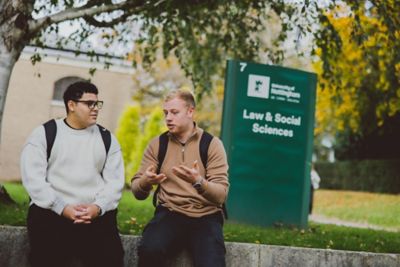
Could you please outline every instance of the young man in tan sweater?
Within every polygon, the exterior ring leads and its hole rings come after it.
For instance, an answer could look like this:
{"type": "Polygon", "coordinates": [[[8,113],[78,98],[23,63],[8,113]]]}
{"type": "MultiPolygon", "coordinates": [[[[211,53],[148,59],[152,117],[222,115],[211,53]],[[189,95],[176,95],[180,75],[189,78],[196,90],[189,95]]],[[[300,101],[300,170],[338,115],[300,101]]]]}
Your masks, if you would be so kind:
{"type": "Polygon", "coordinates": [[[160,167],[158,157],[160,138],[154,138],[149,144],[144,154],[140,169],[133,178],[131,187],[135,197],[140,200],[147,199],[154,184],[160,187],[157,196],[158,204],[153,218],[145,228],[139,250],[139,266],[164,266],[168,258],[174,255],[185,246],[192,255],[195,266],[225,266],[225,249],[222,230],[223,222],[222,206],[226,199],[229,186],[227,171],[228,167],[225,150],[221,141],[217,137],[212,138],[207,155],[207,166],[203,166],[199,151],[200,139],[203,134],[203,130],[197,126],[193,119],[195,108],[194,96],[190,93],[182,91],[173,91],[165,99],[163,109],[168,130],[168,143],[164,161],[160,167]]]}

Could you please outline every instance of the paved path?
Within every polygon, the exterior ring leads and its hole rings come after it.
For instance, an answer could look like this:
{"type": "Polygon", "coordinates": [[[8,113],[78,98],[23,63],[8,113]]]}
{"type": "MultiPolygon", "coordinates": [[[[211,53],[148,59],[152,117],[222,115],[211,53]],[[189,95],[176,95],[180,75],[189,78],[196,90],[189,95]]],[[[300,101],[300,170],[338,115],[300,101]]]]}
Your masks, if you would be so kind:
{"type": "Polygon", "coordinates": [[[343,221],[337,218],[326,217],[322,215],[316,214],[311,214],[313,215],[309,215],[309,220],[313,222],[325,224],[335,224],[335,225],[352,227],[361,228],[365,228],[377,230],[383,230],[393,232],[400,232],[400,229],[385,227],[374,225],[373,225],[366,223],[343,221]]]}

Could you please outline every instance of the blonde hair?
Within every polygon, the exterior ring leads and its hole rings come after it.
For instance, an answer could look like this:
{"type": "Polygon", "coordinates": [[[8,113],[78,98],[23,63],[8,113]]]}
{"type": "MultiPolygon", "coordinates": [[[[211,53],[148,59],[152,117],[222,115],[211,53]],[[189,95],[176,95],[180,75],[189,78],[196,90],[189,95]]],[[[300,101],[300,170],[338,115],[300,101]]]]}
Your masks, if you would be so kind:
{"type": "Polygon", "coordinates": [[[174,90],[170,92],[169,92],[164,99],[164,102],[167,102],[175,98],[178,98],[182,100],[186,103],[188,107],[192,107],[195,108],[196,104],[195,105],[195,100],[193,95],[191,92],[183,90],[174,90]]]}

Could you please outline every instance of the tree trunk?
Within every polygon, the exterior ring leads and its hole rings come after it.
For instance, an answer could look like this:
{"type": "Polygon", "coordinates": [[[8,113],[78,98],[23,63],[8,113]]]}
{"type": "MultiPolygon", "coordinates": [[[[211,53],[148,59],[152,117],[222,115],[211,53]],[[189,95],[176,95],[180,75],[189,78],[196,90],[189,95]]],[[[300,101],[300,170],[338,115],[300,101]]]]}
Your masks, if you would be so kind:
{"type": "MultiPolygon", "coordinates": [[[[19,57],[21,51],[17,51],[14,49],[10,52],[7,48],[3,41],[0,38],[0,132],[1,133],[4,110],[7,93],[12,70],[18,57],[19,57]]],[[[0,133],[0,145],[2,139],[0,133]]]]}
{"type": "MultiPolygon", "coordinates": [[[[11,76],[12,70],[19,56],[21,51],[16,51],[14,48],[10,53],[3,41],[3,38],[0,38],[0,148],[1,146],[1,142],[2,138],[1,137],[2,121],[4,112],[5,104],[9,83],[10,78],[11,76]]],[[[0,202],[6,204],[10,204],[14,202],[10,197],[3,185],[0,182],[0,202]]]]}
{"type": "MultiPolygon", "coordinates": [[[[0,22],[0,148],[1,144],[2,125],[5,106],[7,93],[12,70],[24,47],[30,41],[29,34],[28,23],[29,16],[24,16],[25,13],[30,14],[32,11],[32,6],[30,1],[4,1],[0,0],[0,15],[1,13],[0,22]]],[[[3,203],[9,204],[14,202],[9,195],[2,184],[0,182],[0,202],[3,203]]]]}
{"type": "Polygon", "coordinates": [[[2,122],[5,106],[9,82],[13,68],[15,64],[26,44],[28,44],[35,33],[29,29],[29,24],[32,19],[30,15],[33,9],[33,1],[24,1],[20,0],[10,1],[4,1],[0,0],[0,15],[1,13],[0,22],[0,146],[2,141],[1,134],[2,122]]]}

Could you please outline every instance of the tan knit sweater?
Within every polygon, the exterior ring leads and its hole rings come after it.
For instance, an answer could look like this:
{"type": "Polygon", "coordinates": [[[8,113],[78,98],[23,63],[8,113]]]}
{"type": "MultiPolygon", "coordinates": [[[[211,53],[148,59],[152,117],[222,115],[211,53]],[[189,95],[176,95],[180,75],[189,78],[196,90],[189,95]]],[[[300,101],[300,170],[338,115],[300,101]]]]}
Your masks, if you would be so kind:
{"type": "MultiPolygon", "coordinates": [[[[208,152],[208,160],[206,168],[203,165],[200,157],[199,146],[200,139],[203,132],[201,128],[195,127],[193,134],[184,145],[178,142],[173,135],[169,134],[169,142],[165,158],[160,171],[168,177],[160,186],[160,190],[158,194],[158,202],[169,209],[186,215],[190,217],[199,217],[217,212],[221,210],[221,206],[225,201],[227,196],[229,185],[227,174],[228,167],[225,150],[221,141],[216,136],[212,140],[208,152]],[[192,168],[195,160],[197,160],[200,168],[200,175],[208,180],[203,184],[204,191],[201,194],[196,191],[191,184],[181,179],[172,173],[172,167],[182,165],[192,168]]],[[[133,178],[131,187],[133,193],[137,199],[144,199],[148,197],[149,191],[143,190],[141,182],[143,178],[143,174],[150,165],[158,166],[159,136],[151,141],[146,149],[142,160],[140,169],[133,178]]]]}

